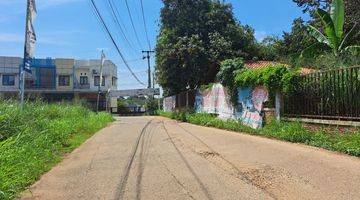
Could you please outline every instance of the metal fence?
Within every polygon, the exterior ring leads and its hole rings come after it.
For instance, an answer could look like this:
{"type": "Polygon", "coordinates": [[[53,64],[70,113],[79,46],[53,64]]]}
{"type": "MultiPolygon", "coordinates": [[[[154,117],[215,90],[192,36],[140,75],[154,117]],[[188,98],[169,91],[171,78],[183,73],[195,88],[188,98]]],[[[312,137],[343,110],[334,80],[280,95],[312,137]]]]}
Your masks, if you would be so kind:
{"type": "Polygon", "coordinates": [[[302,117],[324,119],[351,120],[358,121],[360,120],[360,66],[345,68],[318,72],[305,75],[302,78],[303,83],[301,87],[298,91],[290,95],[284,97],[284,108],[283,112],[286,117],[302,117]]]}
{"type": "Polygon", "coordinates": [[[195,99],[196,91],[196,90],[191,90],[187,91],[180,93],[176,95],[176,103],[175,108],[178,109],[190,109],[194,108],[195,99]]]}

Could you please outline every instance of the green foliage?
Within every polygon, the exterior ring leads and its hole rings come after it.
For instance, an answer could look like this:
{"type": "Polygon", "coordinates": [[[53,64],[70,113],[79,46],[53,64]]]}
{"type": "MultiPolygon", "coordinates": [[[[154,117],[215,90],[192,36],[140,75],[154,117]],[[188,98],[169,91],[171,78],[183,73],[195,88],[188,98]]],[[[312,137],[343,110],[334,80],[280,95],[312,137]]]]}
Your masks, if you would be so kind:
{"type": "Polygon", "coordinates": [[[299,63],[295,63],[299,66],[313,66],[320,70],[323,70],[331,68],[340,68],[347,67],[356,66],[360,65],[360,56],[355,56],[349,53],[343,53],[336,57],[331,53],[324,53],[324,54],[316,56],[315,58],[312,58],[304,60],[299,60],[299,63]]]}
{"type": "Polygon", "coordinates": [[[168,96],[179,93],[188,89],[194,89],[198,88],[202,85],[214,82],[217,73],[219,69],[219,63],[227,58],[242,57],[246,59],[252,59],[256,53],[256,46],[254,34],[254,30],[248,26],[243,26],[234,18],[231,5],[220,1],[204,0],[187,0],[183,1],[173,0],[163,0],[164,5],[161,11],[161,22],[160,32],[157,39],[156,54],[156,74],[158,83],[163,87],[165,96],[168,96]]]}
{"type": "Polygon", "coordinates": [[[236,85],[235,82],[235,78],[236,74],[240,72],[240,70],[244,68],[244,62],[242,58],[236,58],[234,59],[228,59],[222,62],[221,65],[220,70],[217,75],[217,78],[220,83],[224,86],[228,88],[229,93],[231,97],[231,100],[235,106],[237,103],[238,90],[236,85]]]}
{"type": "Polygon", "coordinates": [[[159,104],[158,103],[158,99],[152,98],[148,98],[145,103],[146,114],[149,115],[156,115],[156,111],[160,108],[158,108],[159,104]]]}
{"type": "Polygon", "coordinates": [[[158,115],[173,119],[184,122],[188,121],[187,120],[189,115],[191,115],[192,112],[177,111],[175,112],[169,112],[159,111],[158,109],[157,113],[158,115]]]}
{"type": "MultiPolygon", "coordinates": [[[[359,20],[360,18],[360,5],[359,0],[344,0],[345,11],[345,15],[344,28],[345,32],[349,32],[359,20]]],[[[304,12],[309,12],[313,15],[315,11],[319,8],[321,8],[325,10],[330,10],[331,8],[332,2],[337,3],[336,1],[332,0],[293,0],[294,2],[298,4],[298,6],[302,7],[304,12]]],[[[359,40],[360,42],[360,34],[358,34],[353,37],[349,39],[349,43],[352,44],[358,43],[359,40]]],[[[360,26],[357,26],[355,32],[358,33],[360,32],[360,26]]],[[[337,26],[340,27],[342,26],[337,26]]]]}
{"type": "Polygon", "coordinates": [[[273,91],[279,90],[285,93],[293,92],[301,84],[300,73],[299,71],[290,68],[284,65],[278,64],[276,65],[270,65],[266,67],[258,69],[247,69],[243,70],[236,75],[235,82],[237,87],[255,87],[260,85],[264,85],[268,88],[270,92],[275,92],[273,91]]]}
{"type": "Polygon", "coordinates": [[[127,102],[123,101],[125,100],[119,99],[117,102],[118,109],[120,113],[126,113],[124,114],[129,113],[130,113],[130,110],[127,106],[127,102]]]}
{"type": "Polygon", "coordinates": [[[204,91],[212,88],[214,84],[215,83],[208,83],[210,84],[202,85],[200,87],[200,91],[204,91]]]}
{"type": "Polygon", "coordinates": [[[0,134],[2,137],[0,140],[0,199],[12,199],[27,187],[38,179],[40,175],[49,170],[57,163],[61,160],[63,154],[71,151],[78,146],[98,130],[102,128],[113,120],[111,115],[106,113],[95,113],[83,107],[63,104],[47,104],[39,102],[35,103],[26,103],[22,112],[16,102],[6,101],[0,103],[0,134]]]}
{"type": "Polygon", "coordinates": [[[339,4],[339,1],[323,0],[292,0],[300,6],[304,8],[304,12],[310,11],[311,19],[306,22],[300,18],[294,20],[292,28],[290,32],[284,32],[281,38],[271,37],[265,38],[263,42],[258,44],[259,52],[259,58],[265,60],[275,60],[296,67],[310,67],[318,69],[341,67],[349,67],[357,64],[360,56],[359,39],[360,41],[360,26],[355,26],[360,16],[360,5],[358,0],[344,0],[345,4],[345,19],[342,26],[342,16],[341,6],[336,7],[341,9],[336,9],[331,3],[339,4]],[[328,45],[338,46],[337,57],[328,45]],[[315,12],[318,8],[322,8],[322,14],[315,12]],[[332,10],[330,15],[323,10],[332,10]],[[329,24],[328,28],[324,28],[324,24],[329,24]],[[332,52],[333,59],[328,55],[332,52]],[[330,44],[330,38],[334,42],[330,44]],[[341,27],[344,28],[341,34],[341,27]],[[307,30],[312,28],[312,32],[307,30]],[[325,32],[329,33],[324,35],[325,32]],[[338,36],[342,36],[340,39],[338,36]]]}
{"type": "MultiPolygon", "coordinates": [[[[353,133],[334,133],[330,134],[322,130],[315,131],[311,131],[303,127],[302,123],[296,122],[278,122],[274,121],[261,129],[253,129],[234,120],[230,120],[226,121],[219,119],[214,115],[203,113],[185,113],[181,114],[176,114],[176,117],[180,115],[185,116],[181,121],[185,121],[194,124],[203,126],[214,127],[216,128],[262,136],[297,143],[301,143],[334,151],[345,153],[354,156],[360,157],[360,129],[353,133]]],[[[169,117],[173,119],[176,119],[171,112],[162,112],[161,115],[165,117],[169,117]]]]}
{"type": "Polygon", "coordinates": [[[275,36],[267,36],[259,43],[258,44],[258,55],[257,55],[259,60],[272,61],[278,60],[281,58],[279,50],[280,48],[280,44],[282,41],[279,37],[275,36]]]}
{"type": "MultiPolygon", "coordinates": [[[[316,40],[310,36],[310,35],[307,30],[307,26],[302,18],[296,18],[293,22],[291,32],[284,32],[283,35],[283,39],[276,42],[275,45],[279,55],[282,59],[287,58],[293,60],[298,58],[304,49],[305,49],[316,42],[316,40]]],[[[323,50],[320,47],[319,51],[323,50]]]]}
{"type": "MultiPolygon", "coordinates": [[[[315,13],[320,20],[322,24],[325,35],[321,32],[321,30],[313,26],[309,25],[309,33],[320,43],[325,44],[332,49],[333,53],[336,57],[341,53],[343,53],[350,46],[347,46],[349,37],[355,29],[356,24],[345,37],[343,37],[345,16],[344,5],[343,0],[334,0],[330,6],[330,11],[329,13],[322,9],[318,8],[315,13]]],[[[360,48],[355,46],[351,46],[351,48],[360,48]]]]}

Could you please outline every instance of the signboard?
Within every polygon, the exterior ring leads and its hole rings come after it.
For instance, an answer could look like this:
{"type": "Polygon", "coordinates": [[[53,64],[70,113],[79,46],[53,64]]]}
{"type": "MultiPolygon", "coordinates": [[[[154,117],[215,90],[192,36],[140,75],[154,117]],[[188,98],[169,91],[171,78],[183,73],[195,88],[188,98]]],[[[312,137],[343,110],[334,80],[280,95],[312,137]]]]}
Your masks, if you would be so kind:
{"type": "Polygon", "coordinates": [[[110,91],[110,97],[116,97],[133,96],[145,96],[160,95],[160,89],[158,88],[152,88],[148,89],[142,89],[124,90],[120,90],[110,91]]]}

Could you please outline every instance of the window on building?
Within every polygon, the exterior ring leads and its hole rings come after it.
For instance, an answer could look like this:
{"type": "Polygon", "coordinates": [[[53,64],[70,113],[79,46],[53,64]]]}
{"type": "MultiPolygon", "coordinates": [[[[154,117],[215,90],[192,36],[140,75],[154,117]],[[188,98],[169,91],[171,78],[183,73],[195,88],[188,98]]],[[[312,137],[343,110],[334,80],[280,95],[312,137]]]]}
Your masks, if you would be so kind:
{"type": "Polygon", "coordinates": [[[14,86],[15,84],[15,76],[13,75],[3,75],[2,80],[2,85],[7,86],[14,86]]]}
{"type": "MultiPolygon", "coordinates": [[[[100,76],[95,76],[94,79],[94,84],[95,86],[99,86],[100,78],[100,76]]],[[[105,77],[103,76],[102,80],[102,84],[100,85],[105,86],[105,77]]]]}
{"type": "Polygon", "coordinates": [[[62,75],[60,76],[59,77],[58,82],[59,86],[70,86],[70,76],[68,75],[62,75]]]}
{"type": "Polygon", "coordinates": [[[88,85],[88,77],[86,76],[80,76],[80,85],[88,85]]]}
{"type": "Polygon", "coordinates": [[[112,86],[116,86],[116,84],[117,78],[116,77],[112,77],[112,86]]]}

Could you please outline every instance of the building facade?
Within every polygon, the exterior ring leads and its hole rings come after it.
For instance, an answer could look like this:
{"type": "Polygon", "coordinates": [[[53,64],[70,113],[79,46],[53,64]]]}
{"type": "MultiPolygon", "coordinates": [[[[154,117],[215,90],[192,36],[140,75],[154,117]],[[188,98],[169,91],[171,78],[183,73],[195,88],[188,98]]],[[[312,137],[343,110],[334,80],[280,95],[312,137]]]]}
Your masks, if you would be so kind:
{"type": "MultiPolygon", "coordinates": [[[[41,98],[48,101],[81,100],[82,99],[88,103],[92,107],[96,106],[97,97],[99,85],[100,85],[101,96],[100,101],[100,107],[103,111],[107,106],[112,107],[117,107],[109,104],[114,103],[117,101],[107,98],[107,94],[113,90],[117,90],[117,67],[112,61],[106,60],[103,67],[102,74],[103,78],[100,84],[100,60],[79,60],[64,58],[58,58],[54,59],[50,58],[45,59],[32,59],[31,66],[32,74],[27,74],[25,84],[25,94],[28,99],[41,98]]],[[[20,67],[22,63],[22,58],[18,57],[8,57],[0,56],[0,97],[5,98],[16,98],[19,92],[19,77],[20,67]]]]}

